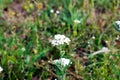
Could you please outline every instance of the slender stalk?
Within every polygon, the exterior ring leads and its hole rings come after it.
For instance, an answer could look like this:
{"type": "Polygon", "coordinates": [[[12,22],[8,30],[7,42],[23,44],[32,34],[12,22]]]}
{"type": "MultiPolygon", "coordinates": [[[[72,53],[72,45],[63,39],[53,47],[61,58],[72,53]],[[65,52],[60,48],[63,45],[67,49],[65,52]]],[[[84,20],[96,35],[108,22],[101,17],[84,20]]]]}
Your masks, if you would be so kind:
{"type": "Polygon", "coordinates": [[[66,51],[62,50],[62,46],[61,45],[57,48],[60,50],[60,57],[62,58],[64,56],[65,52],[66,51]]]}

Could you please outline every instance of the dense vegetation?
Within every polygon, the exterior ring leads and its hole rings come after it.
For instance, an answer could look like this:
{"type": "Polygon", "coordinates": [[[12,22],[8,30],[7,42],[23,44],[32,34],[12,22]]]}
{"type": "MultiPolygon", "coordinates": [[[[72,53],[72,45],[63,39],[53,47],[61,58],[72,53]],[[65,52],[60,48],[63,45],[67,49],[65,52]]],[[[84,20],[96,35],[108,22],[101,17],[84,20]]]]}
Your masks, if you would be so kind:
{"type": "Polygon", "coordinates": [[[120,0],[0,0],[0,67],[2,68],[0,71],[0,80],[55,80],[59,79],[70,80],[120,80],[120,26],[119,22],[120,18],[120,0]],[[63,46],[58,46],[51,44],[51,40],[53,40],[57,34],[65,35],[66,37],[70,39],[69,43],[61,45],[63,46]],[[68,59],[72,62],[70,64],[66,64],[67,66],[63,69],[59,69],[60,65],[58,67],[54,60],[60,60],[60,58],[64,59],[68,59]],[[61,77],[62,74],[62,79],[61,77]]]}

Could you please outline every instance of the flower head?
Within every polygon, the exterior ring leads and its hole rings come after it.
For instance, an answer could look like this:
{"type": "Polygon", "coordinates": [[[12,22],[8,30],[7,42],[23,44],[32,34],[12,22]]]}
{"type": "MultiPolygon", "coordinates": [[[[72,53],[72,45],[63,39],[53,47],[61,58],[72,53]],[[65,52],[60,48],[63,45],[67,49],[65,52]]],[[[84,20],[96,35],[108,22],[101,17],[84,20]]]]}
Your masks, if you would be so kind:
{"type": "Polygon", "coordinates": [[[0,73],[4,70],[2,69],[4,68],[0,67],[0,73]]]}
{"type": "Polygon", "coordinates": [[[54,13],[54,10],[52,9],[49,11],[52,13],[54,13]]]}
{"type": "Polygon", "coordinates": [[[60,14],[60,11],[58,10],[57,9],[56,14],[60,14]]]}
{"type": "Polygon", "coordinates": [[[92,39],[95,39],[95,36],[92,36],[92,39]]]}
{"type": "Polygon", "coordinates": [[[71,59],[61,58],[56,60],[55,61],[54,59],[53,64],[60,65],[61,67],[65,67],[72,63],[70,60],[71,59]]]}
{"type": "Polygon", "coordinates": [[[63,35],[59,34],[58,34],[56,35],[55,35],[53,40],[50,41],[53,46],[62,45],[66,43],[68,46],[71,40],[67,37],[63,35]]]}

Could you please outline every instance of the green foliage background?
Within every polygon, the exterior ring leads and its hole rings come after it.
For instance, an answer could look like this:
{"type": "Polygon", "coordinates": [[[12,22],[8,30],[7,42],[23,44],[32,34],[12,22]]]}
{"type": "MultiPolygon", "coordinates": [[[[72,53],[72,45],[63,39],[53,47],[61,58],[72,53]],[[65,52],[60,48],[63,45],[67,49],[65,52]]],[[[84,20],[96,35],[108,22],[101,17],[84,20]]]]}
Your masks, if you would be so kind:
{"type": "Polygon", "coordinates": [[[0,66],[4,69],[0,74],[0,80],[31,80],[36,78],[42,80],[50,79],[51,80],[57,78],[57,76],[54,70],[54,65],[48,62],[60,57],[59,52],[61,52],[50,44],[49,40],[53,38],[55,34],[63,34],[70,38],[71,42],[69,46],[65,46],[66,54],[64,56],[72,60],[73,63],[67,72],[67,76],[65,80],[77,80],[81,79],[86,80],[120,80],[120,54],[119,56],[120,50],[120,33],[117,26],[113,23],[119,19],[120,13],[120,0],[0,0],[0,56],[0,66]],[[89,59],[88,56],[94,52],[99,50],[103,47],[108,47],[111,51],[107,54],[101,54],[89,59]],[[81,22],[78,24],[74,23],[74,20],[78,20],[81,22]],[[54,9],[54,13],[49,12],[54,9]],[[57,10],[61,13],[56,14],[57,10]],[[18,5],[20,8],[15,9],[18,5]],[[95,39],[91,38],[95,35],[95,39]]]}

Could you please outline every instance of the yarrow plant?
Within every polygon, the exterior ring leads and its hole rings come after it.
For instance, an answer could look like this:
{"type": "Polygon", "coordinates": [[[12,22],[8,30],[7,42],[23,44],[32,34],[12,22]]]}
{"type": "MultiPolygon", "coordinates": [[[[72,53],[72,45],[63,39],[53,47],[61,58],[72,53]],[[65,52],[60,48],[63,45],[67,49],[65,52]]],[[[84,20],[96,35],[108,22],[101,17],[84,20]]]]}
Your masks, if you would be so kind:
{"type": "Polygon", "coordinates": [[[71,40],[67,37],[63,35],[59,34],[58,34],[56,35],[55,35],[53,40],[50,41],[53,46],[56,46],[65,44],[69,45],[69,44],[71,40]]]}
{"type": "Polygon", "coordinates": [[[54,10],[52,9],[49,11],[52,13],[54,13],[54,10]]]}
{"type": "Polygon", "coordinates": [[[69,60],[71,59],[61,58],[60,59],[54,60],[53,63],[54,64],[57,66],[56,70],[57,76],[58,74],[58,79],[63,80],[65,80],[66,70],[70,65],[71,64],[73,63],[69,60]]]}
{"type": "Polygon", "coordinates": [[[65,53],[64,49],[63,51],[63,46],[65,45],[69,45],[69,44],[71,40],[67,37],[64,35],[58,34],[56,35],[55,35],[53,40],[50,41],[52,45],[57,47],[60,51],[60,56],[63,57],[65,53]]]}
{"type": "Polygon", "coordinates": [[[65,53],[64,49],[63,51],[63,46],[65,45],[69,45],[69,44],[71,40],[67,37],[64,35],[58,34],[54,36],[54,39],[50,41],[52,45],[57,47],[60,51],[60,56],[61,58],[53,61],[52,63],[57,66],[56,67],[55,70],[56,68],[56,74],[58,75],[58,79],[61,80],[65,80],[66,70],[72,62],[68,59],[64,58],[63,57],[65,53]]]}
{"type": "Polygon", "coordinates": [[[63,68],[64,68],[73,62],[70,61],[70,59],[63,58],[59,58],[61,59],[54,60],[53,63],[58,65],[62,67],[63,68]]]}

